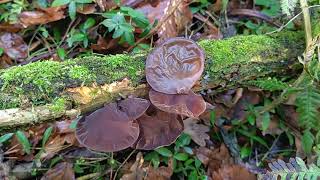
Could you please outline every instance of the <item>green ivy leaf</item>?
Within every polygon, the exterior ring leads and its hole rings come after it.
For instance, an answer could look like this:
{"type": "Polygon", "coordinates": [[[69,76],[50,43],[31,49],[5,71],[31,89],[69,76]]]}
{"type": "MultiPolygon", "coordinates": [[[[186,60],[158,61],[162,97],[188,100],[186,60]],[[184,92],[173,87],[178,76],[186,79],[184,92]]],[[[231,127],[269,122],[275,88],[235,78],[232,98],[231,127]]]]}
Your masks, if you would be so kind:
{"type": "Polygon", "coordinates": [[[9,133],[2,135],[0,138],[0,144],[4,143],[5,142],[11,138],[14,134],[15,133],[9,133]]]}
{"type": "Polygon", "coordinates": [[[55,7],[65,5],[69,3],[70,3],[71,0],[54,0],[52,3],[52,7],[55,7]]]}
{"type": "Polygon", "coordinates": [[[160,148],[154,150],[157,152],[161,155],[165,157],[172,157],[173,154],[172,153],[170,150],[164,147],[160,147],[160,148]]]}
{"type": "Polygon", "coordinates": [[[96,23],[95,19],[90,17],[90,18],[87,19],[83,25],[83,30],[87,30],[88,29],[95,25],[95,21],[96,23]]]}
{"type": "Polygon", "coordinates": [[[189,157],[187,153],[178,153],[173,156],[173,157],[178,160],[181,161],[186,161],[188,158],[189,157]]]}
{"type": "Polygon", "coordinates": [[[74,20],[76,17],[76,2],[75,1],[71,1],[68,7],[68,12],[71,19],[74,20]]]}
{"type": "Polygon", "coordinates": [[[23,147],[23,150],[28,154],[32,153],[31,152],[31,145],[28,139],[23,132],[19,131],[17,131],[16,134],[18,140],[23,147]]]}
{"type": "Polygon", "coordinates": [[[134,40],[135,42],[134,35],[132,32],[125,32],[124,35],[124,40],[130,45],[134,45],[134,40]]]}

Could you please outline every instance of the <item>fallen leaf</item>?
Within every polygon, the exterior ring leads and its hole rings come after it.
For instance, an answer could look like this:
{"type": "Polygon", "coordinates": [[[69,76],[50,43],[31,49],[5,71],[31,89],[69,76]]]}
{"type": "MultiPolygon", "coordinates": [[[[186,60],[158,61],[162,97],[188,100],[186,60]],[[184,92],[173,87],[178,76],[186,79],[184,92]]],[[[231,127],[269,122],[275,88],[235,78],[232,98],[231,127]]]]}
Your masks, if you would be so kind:
{"type": "Polygon", "coordinates": [[[188,118],[183,121],[185,129],[184,128],[184,133],[189,134],[192,139],[194,142],[201,146],[205,146],[206,145],[206,141],[204,140],[209,140],[210,138],[210,136],[206,133],[210,131],[209,127],[202,124],[197,124],[199,121],[196,119],[192,118],[188,118]]]}
{"type": "Polygon", "coordinates": [[[193,16],[189,7],[190,0],[165,0],[160,2],[156,1],[151,1],[135,9],[139,10],[145,14],[151,23],[155,22],[157,20],[159,21],[160,27],[157,33],[161,39],[161,41],[167,38],[171,37],[175,37],[182,33],[187,25],[192,21],[193,16]],[[176,7],[177,5],[176,9],[172,9],[176,7]]]}
{"type": "Polygon", "coordinates": [[[155,169],[156,168],[149,168],[148,173],[146,179],[147,180],[170,180],[171,177],[173,173],[173,159],[170,159],[168,163],[168,167],[162,166],[155,169]]]}
{"type": "Polygon", "coordinates": [[[44,151],[41,153],[40,158],[43,159],[49,159],[53,157],[56,153],[65,148],[67,145],[63,145],[66,143],[70,146],[77,142],[74,133],[67,133],[69,134],[65,134],[59,135],[59,134],[54,137],[50,138],[44,147],[44,151]]]}
{"type": "Polygon", "coordinates": [[[77,8],[77,12],[83,14],[87,15],[88,14],[92,14],[96,12],[96,5],[94,4],[85,4],[82,6],[77,8]]]}
{"type": "Polygon", "coordinates": [[[0,48],[2,48],[4,49],[4,53],[8,55],[11,59],[20,61],[21,60],[26,58],[27,56],[28,45],[24,42],[23,38],[19,35],[14,33],[3,33],[1,34],[0,35],[0,48]]]}
{"type": "Polygon", "coordinates": [[[212,178],[214,180],[251,180],[255,180],[258,178],[253,174],[248,171],[248,170],[241,166],[232,164],[234,165],[232,165],[222,166],[221,168],[214,172],[213,171],[212,178]]]}
{"type": "Polygon", "coordinates": [[[144,159],[141,152],[139,152],[136,157],[136,161],[132,164],[130,168],[130,172],[127,173],[123,175],[120,179],[121,180],[169,180],[171,177],[173,173],[173,159],[169,159],[168,166],[169,167],[161,166],[157,168],[158,169],[153,168],[146,164],[145,166],[144,161],[144,159]]]}
{"type": "Polygon", "coordinates": [[[161,40],[160,41],[165,39],[167,38],[174,37],[178,36],[181,32],[183,32],[186,27],[192,20],[193,16],[191,11],[189,7],[189,2],[190,4],[191,0],[170,0],[170,2],[164,11],[164,16],[160,19],[159,24],[161,24],[161,26],[158,31],[158,34],[161,40]],[[176,6],[178,6],[176,10],[172,9],[176,6]],[[174,10],[173,14],[169,14],[173,12],[174,10]],[[169,18],[166,17],[169,16],[169,18]]]}
{"type": "Polygon", "coordinates": [[[18,23],[14,24],[5,23],[1,23],[0,26],[0,32],[7,32],[16,33],[20,31],[23,27],[19,24],[18,23]]]}
{"type": "Polygon", "coordinates": [[[136,157],[136,161],[134,163],[130,168],[130,171],[132,172],[123,175],[120,179],[121,180],[143,180],[144,176],[145,178],[146,172],[147,171],[144,167],[143,169],[143,165],[144,161],[143,156],[141,152],[139,152],[136,157]]]}
{"type": "Polygon", "coordinates": [[[33,25],[44,24],[55,21],[65,18],[64,12],[65,6],[59,6],[57,7],[53,7],[41,9],[34,11],[26,11],[22,12],[19,16],[19,20],[21,24],[25,27],[27,27],[33,25]]]}
{"type": "Polygon", "coordinates": [[[72,164],[67,162],[62,162],[58,164],[53,168],[47,171],[41,179],[42,180],[75,180],[75,175],[72,166],[72,164]]]}

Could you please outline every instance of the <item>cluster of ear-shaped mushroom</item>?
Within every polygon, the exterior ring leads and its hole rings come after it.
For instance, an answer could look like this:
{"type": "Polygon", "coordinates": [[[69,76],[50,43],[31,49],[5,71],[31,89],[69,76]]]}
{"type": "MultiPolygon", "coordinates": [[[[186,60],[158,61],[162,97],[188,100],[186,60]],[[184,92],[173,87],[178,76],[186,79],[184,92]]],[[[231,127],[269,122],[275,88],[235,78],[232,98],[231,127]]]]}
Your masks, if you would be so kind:
{"type": "Polygon", "coordinates": [[[152,88],[149,92],[149,98],[153,106],[150,106],[150,102],[146,99],[134,98],[129,98],[116,103],[111,103],[87,116],[83,116],[78,122],[76,130],[76,136],[79,142],[86,147],[93,150],[105,152],[112,152],[121,150],[130,147],[138,149],[150,150],[173,143],[183,130],[183,116],[196,118],[206,110],[206,104],[201,95],[196,95],[191,89],[200,78],[204,68],[205,55],[199,46],[191,40],[183,38],[171,38],[153,50],[149,55],[146,61],[146,78],[148,83],[152,88]]]}

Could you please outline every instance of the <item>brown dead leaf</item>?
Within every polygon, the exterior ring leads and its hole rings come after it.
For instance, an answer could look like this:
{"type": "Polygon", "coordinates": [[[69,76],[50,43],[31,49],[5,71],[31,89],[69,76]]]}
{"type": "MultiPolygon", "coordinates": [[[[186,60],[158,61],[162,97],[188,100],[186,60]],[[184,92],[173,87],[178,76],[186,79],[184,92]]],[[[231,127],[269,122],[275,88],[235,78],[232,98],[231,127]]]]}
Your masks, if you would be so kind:
{"type": "Polygon", "coordinates": [[[162,166],[155,169],[149,166],[144,164],[144,160],[143,156],[141,152],[139,152],[136,157],[136,161],[132,164],[130,168],[130,172],[123,175],[120,179],[121,180],[169,180],[171,177],[173,173],[173,160],[169,158],[168,167],[162,166]]]}
{"type": "Polygon", "coordinates": [[[156,169],[150,167],[147,175],[146,180],[170,180],[171,177],[173,173],[173,159],[170,159],[168,163],[168,167],[162,166],[156,169]]]}
{"type": "Polygon", "coordinates": [[[183,32],[185,28],[192,20],[193,15],[189,7],[189,2],[190,4],[191,0],[170,0],[170,2],[164,11],[164,16],[160,19],[159,24],[162,24],[158,32],[159,37],[163,40],[167,38],[174,37],[178,36],[181,32],[183,32]],[[176,6],[178,6],[176,10],[172,9],[176,6]],[[167,15],[171,15],[170,16],[167,20],[166,17],[167,15]],[[174,11],[174,12],[171,16],[172,11],[174,11]]]}
{"type": "Polygon", "coordinates": [[[209,149],[205,147],[200,147],[195,150],[195,153],[197,157],[204,165],[208,167],[207,174],[212,180],[231,180],[235,179],[240,178],[239,180],[245,179],[247,180],[256,179],[255,175],[251,174],[248,170],[243,167],[239,165],[234,164],[234,162],[230,155],[228,150],[224,144],[220,144],[222,145],[218,148],[214,149],[209,149]]]}
{"type": "Polygon", "coordinates": [[[74,133],[70,133],[66,134],[59,134],[52,138],[50,138],[44,147],[44,150],[40,156],[41,159],[49,159],[53,157],[58,152],[66,147],[70,146],[77,142],[75,137],[74,133]],[[66,142],[69,145],[65,145],[66,142]]]}
{"type": "Polygon", "coordinates": [[[175,37],[179,35],[191,21],[193,16],[189,7],[190,0],[164,0],[159,2],[157,1],[150,1],[150,3],[147,3],[142,6],[138,7],[137,9],[145,14],[152,24],[155,20],[159,20],[160,27],[158,31],[158,34],[161,39],[165,39],[171,37],[175,37]]]}
{"type": "Polygon", "coordinates": [[[144,161],[143,156],[141,152],[139,152],[136,157],[136,161],[134,163],[130,168],[131,173],[125,174],[119,179],[122,180],[143,180],[143,179],[146,175],[146,171],[147,171],[143,166],[144,161]]]}
{"type": "Polygon", "coordinates": [[[108,50],[118,47],[116,48],[120,48],[118,46],[118,39],[112,39],[108,40],[108,43],[107,41],[104,37],[100,36],[99,37],[96,44],[92,44],[91,46],[91,50],[92,49],[99,52],[106,52],[104,51],[108,50]]]}
{"type": "Polygon", "coordinates": [[[258,178],[253,174],[248,171],[248,170],[241,166],[232,164],[234,165],[229,165],[221,167],[221,168],[214,172],[213,171],[212,178],[214,180],[255,180],[258,178]]]}
{"type": "Polygon", "coordinates": [[[67,162],[62,162],[58,164],[57,164],[54,168],[47,171],[41,179],[42,180],[75,180],[75,175],[72,166],[72,164],[67,162]]]}
{"type": "Polygon", "coordinates": [[[206,133],[210,131],[209,127],[202,124],[197,124],[199,121],[196,119],[192,118],[188,118],[183,121],[185,129],[184,128],[184,133],[189,134],[193,141],[199,145],[201,146],[205,146],[206,145],[206,141],[204,140],[209,140],[210,138],[210,136],[206,133]]]}
{"type": "Polygon", "coordinates": [[[10,57],[11,59],[20,61],[21,60],[26,58],[27,57],[27,53],[28,47],[21,36],[17,34],[13,33],[1,33],[0,36],[0,48],[2,48],[4,49],[4,53],[10,57]]]}
{"type": "Polygon", "coordinates": [[[57,7],[53,7],[41,9],[34,11],[26,11],[22,12],[19,16],[19,20],[21,24],[25,27],[27,27],[33,25],[44,24],[55,21],[65,18],[64,12],[65,6],[59,6],[57,7]]]}
{"type": "Polygon", "coordinates": [[[5,23],[1,23],[0,26],[0,32],[7,32],[16,33],[20,31],[23,27],[19,24],[13,24],[5,23]]]}
{"type": "Polygon", "coordinates": [[[96,5],[94,4],[85,4],[82,6],[77,8],[77,12],[83,14],[87,15],[88,14],[92,14],[96,12],[96,5]]]}

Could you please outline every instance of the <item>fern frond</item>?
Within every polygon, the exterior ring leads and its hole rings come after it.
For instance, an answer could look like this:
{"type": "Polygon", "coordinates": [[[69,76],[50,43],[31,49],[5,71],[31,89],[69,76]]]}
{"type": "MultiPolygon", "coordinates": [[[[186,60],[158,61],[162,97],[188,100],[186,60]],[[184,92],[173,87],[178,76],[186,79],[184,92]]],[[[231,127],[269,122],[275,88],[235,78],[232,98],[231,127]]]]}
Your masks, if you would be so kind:
{"type": "Polygon", "coordinates": [[[299,115],[299,124],[305,128],[312,128],[318,130],[320,122],[319,117],[319,113],[318,109],[320,108],[320,90],[316,87],[312,85],[308,85],[303,91],[297,94],[296,102],[297,110],[297,111],[299,115]]]}
{"type": "Polygon", "coordinates": [[[278,159],[278,160],[268,164],[268,165],[271,170],[272,171],[267,171],[267,173],[263,175],[263,179],[268,180],[274,179],[278,179],[278,177],[281,177],[281,179],[288,179],[292,180],[299,179],[316,180],[320,175],[320,167],[319,167],[314,164],[308,165],[308,167],[301,158],[297,157],[294,159],[295,158],[290,158],[289,162],[287,163],[280,159],[278,159]]]}
{"type": "Polygon", "coordinates": [[[281,81],[275,78],[269,78],[267,79],[258,79],[250,82],[250,84],[254,85],[264,90],[273,91],[282,90],[287,88],[288,86],[288,84],[281,81]]]}
{"type": "Polygon", "coordinates": [[[281,5],[282,13],[288,15],[286,16],[291,16],[291,12],[293,11],[297,4],[298,0],[281,0],[281,5]]]}

